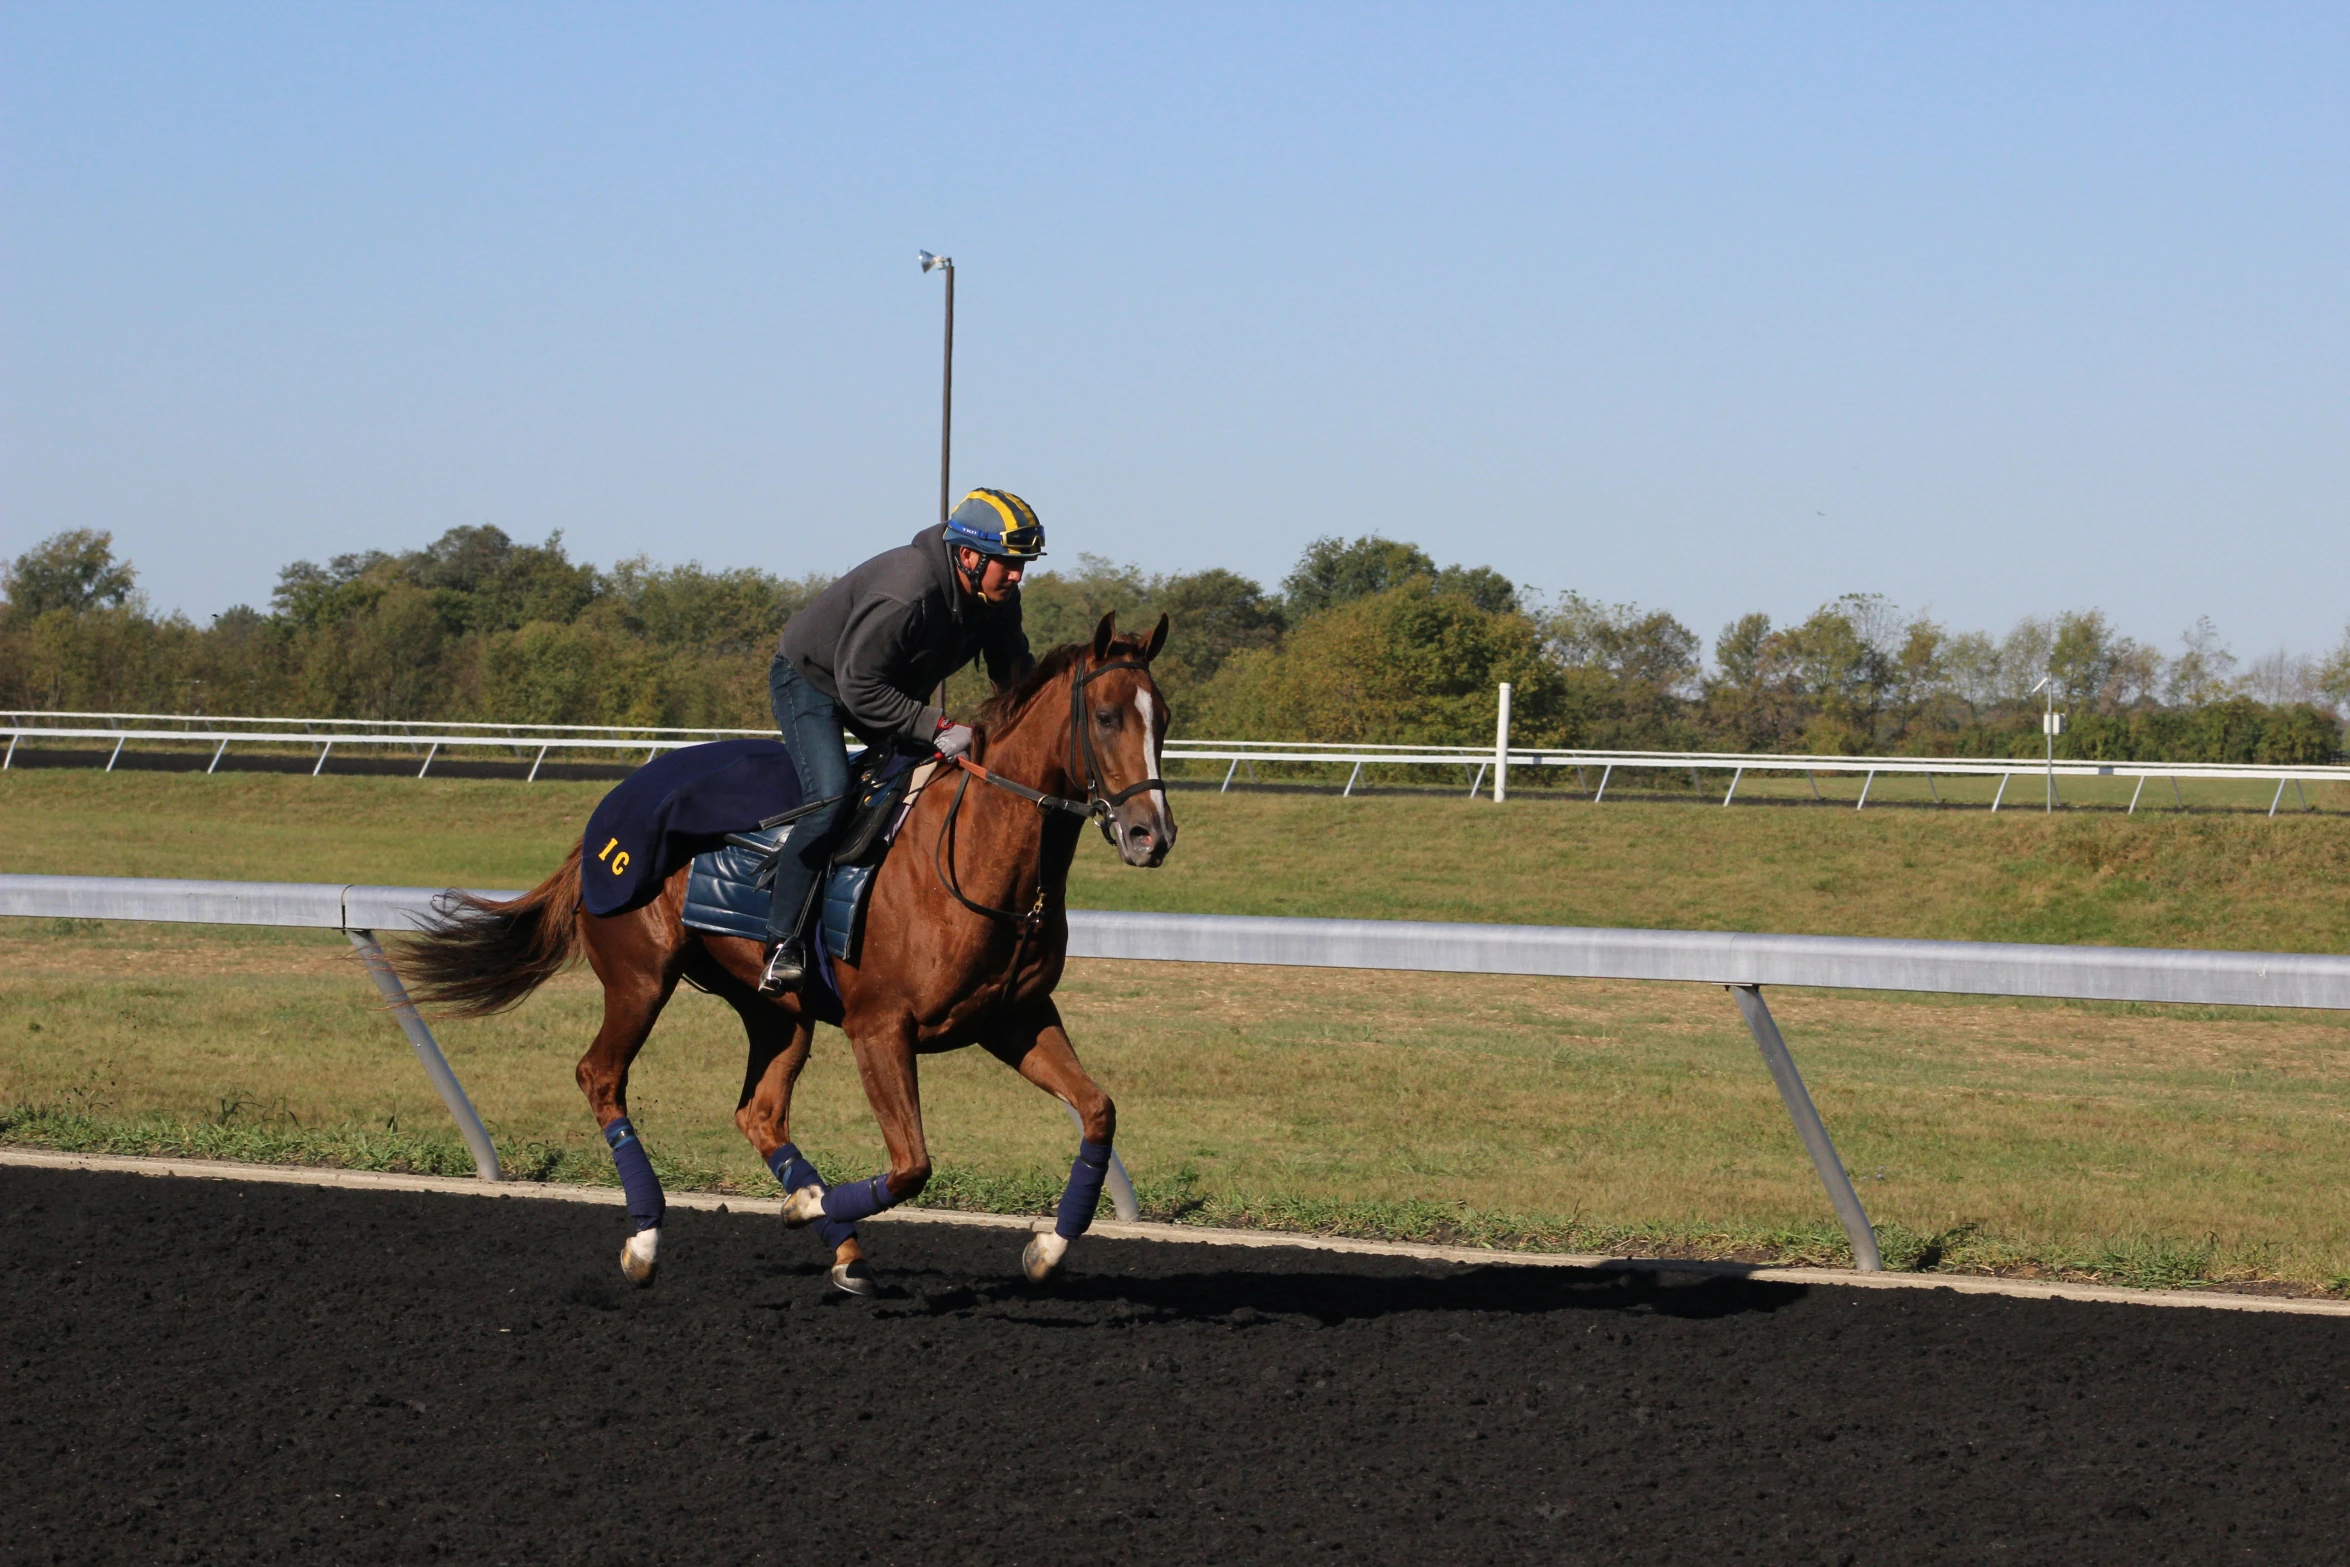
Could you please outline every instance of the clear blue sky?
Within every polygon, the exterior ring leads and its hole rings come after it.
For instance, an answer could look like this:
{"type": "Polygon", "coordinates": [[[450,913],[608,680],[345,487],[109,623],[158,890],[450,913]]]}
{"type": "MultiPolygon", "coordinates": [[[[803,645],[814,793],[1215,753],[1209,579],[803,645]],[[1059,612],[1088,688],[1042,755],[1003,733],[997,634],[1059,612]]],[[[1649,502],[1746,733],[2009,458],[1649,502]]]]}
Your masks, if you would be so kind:
{"type": "Polygon", "coordinates": [[[956,483],[1011,486],[1037,504],[1063,559],[1086,550],[1164,570],[1222,563],[1275,582],[1315,534],[1379,531],[1538,586],[1669,607],[1706,636],[1749,608],[1794,618],[1841,591],[1876,590],[1963,627],[2085,605],[2162,644],[2207,613],[2243,654],[2332,644],[2350,601],[2350,8],[2333,6],[1276,6],[10,5],[0,25],[0,555],[64,527],[110,528],[159,603],[202,615],[267,596],[279,565],[490,522],[529,540],[561,528],[575,555],[835,571],[906,537],[935,512],[938,282],[916,271],[918,245],[960,264],[956,483]]]}

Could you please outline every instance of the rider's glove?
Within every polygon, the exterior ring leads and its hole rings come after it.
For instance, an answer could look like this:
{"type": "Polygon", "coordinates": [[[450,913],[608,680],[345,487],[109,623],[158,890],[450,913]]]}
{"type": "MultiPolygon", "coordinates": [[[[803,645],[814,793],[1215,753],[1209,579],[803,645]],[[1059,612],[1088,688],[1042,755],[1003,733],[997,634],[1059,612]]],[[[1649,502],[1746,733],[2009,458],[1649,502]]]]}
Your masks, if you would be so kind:
{"type": "Polygon", "coordinates": [[[973,744],[974,734],[970,726],[949,721],[942,723],[932,743],[939,756],[950,759],[967,753],[973,744]]]}

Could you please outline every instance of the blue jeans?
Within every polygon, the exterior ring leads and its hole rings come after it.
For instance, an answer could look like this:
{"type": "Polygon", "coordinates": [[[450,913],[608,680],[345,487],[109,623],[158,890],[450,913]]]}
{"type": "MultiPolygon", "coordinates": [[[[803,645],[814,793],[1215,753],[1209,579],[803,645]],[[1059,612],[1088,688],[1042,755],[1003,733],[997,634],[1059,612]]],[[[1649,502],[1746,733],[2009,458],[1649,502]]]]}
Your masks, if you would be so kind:
{"type": "Polygon", "coordinates": [[[800,781],[803,802],[829,798],[835,802],[794,822],[777,867],[766,937],[773,944],[794,937],[810,892],[827,869],[837,829],[848,814],[849,769],[843,731],[846,717],[835,702],[808,683],[780,654],[770,665],[770,692],[775,719],[800,781]]]}

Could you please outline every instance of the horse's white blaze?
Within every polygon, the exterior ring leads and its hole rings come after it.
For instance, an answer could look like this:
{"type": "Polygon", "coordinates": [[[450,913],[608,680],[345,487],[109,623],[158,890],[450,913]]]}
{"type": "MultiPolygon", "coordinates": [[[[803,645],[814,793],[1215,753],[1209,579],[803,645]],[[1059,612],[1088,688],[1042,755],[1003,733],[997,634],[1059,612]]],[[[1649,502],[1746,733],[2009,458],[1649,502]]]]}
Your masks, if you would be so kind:
{"type": "MultiPolygon", "coordinates": [[[[1142,724],[1146,757],[1146,777],[1157,778],[1161,776],[1153,699],[1149,691],[1137,691],[1135,700],[1142,724]]],[[[1164,818],[1170,809],[1163,789],[1152,789],[1149,797],[1156,803],[1164,818]]]]}

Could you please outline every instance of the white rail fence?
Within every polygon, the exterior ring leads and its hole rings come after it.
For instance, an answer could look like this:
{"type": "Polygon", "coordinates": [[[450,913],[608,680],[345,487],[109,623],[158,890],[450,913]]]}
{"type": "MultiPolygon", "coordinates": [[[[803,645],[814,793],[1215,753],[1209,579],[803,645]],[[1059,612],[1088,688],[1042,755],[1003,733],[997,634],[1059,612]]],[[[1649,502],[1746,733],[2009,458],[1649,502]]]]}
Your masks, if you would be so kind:
{"type": "MultiPolygon", "coordinates": [[[[1161,756],[1165,762],[1225,762],[1224,791],[1246,767],[1254,780],[1258,763],[1350,768],[1341,795],[1350,797],[1367,767],[1455,768],[1468,778],[1467,793],[1505,800],[1509,768],[1573,770],[1596,802],[1604,800],[1616,772],[1688,773],[1700,789],[1705,775],[1728,775],[1722,803],[1730,806],[1747,774],[1803,775],[1817,798],[1819,775],[1863,777],[1856,809],[1865,808],[1878,776],[1923,776],[1934,801],[1941,802],[1938,780],[1967,777],[2000,779],[1989,808],[1997,813],[2016,777],[2044,779],[2046,805],[2059,804],[2058,780],[2113,778],[2136,780],[2128,809],[2134,815],[2149,781],[2168,782],[2175,807],[2186,808],[2181,782],[2252,780],[2276,784],[2267,814],[2276,815],[2289,788],[2308,809],[2308,783],[2350,783],[2350,766],[1941,758],[1516,747],[1510,744],[1506,696],[1492,747],[1312,742],[1169,740],[1161,756]]],[[[662,752],[717,739],[772,735],[768,730],[271,718],[210,718],[188,715],[0,711],[0,771],[13,766],[20,742],[52,740],[112,742],[105,769],[111,772],[128,747],[212,745],[206,773],[216,771],[232,743],[316,747],[312,776],[323,774],[337,748],[422,753],[416,776],[425,777],[442,752],[496,750],[516,760],[531,756],[527,779],[535,780],[550,754],[602,753],[618,759],[650,760],[662,752]],[[87,725],[59,722],[78,719],[111,720],[87,725]]]]}
{"type": "MultiPolygon", "coordinates": [[[[1883,1266],[1870,1222],[1762,995],[1773,985],[2176,1004],[2350,1010],[2350,956],[2187,951],[1700,932],[1070,911],[1071,957],[1720,984],[1732,993],[1863,1270],[1883,1266]]],[[[471,1103],[385,958],[375,932],[412,929],[439,890],[408,887],[0,875],[0,916],[166,921],[339,929],[349,936],[458,1125],[484,1180],[498,1179],[496,1151],[471,1103]]],[[[1121,1218],[1135,1215],[1134,1198],[1121,1166],[1111,1189],[1121,1218]]]]}
{"type": "Polygon", "coordinates": [[[0,734],[8,737],[0,771],[11,767],[21,741],[90,740],[113,743],[104,770],[112,772],[127,747],[210,745],[214,748],[205,772],[216,771],[232,743],[316,747],[312,776],[322,774],[336,747],[424,751],[416,776],[425,777],[442,750],[495,750],[516,757],[535,751],[527,778],[535,781],[550,752],[601,752],[650,760],[661,752],[719,739],[771,735],[773,731],[699,728],[435,722],[0,710],[0,734]]]}

